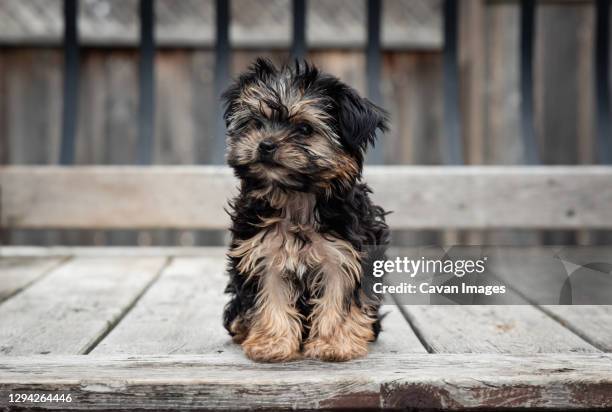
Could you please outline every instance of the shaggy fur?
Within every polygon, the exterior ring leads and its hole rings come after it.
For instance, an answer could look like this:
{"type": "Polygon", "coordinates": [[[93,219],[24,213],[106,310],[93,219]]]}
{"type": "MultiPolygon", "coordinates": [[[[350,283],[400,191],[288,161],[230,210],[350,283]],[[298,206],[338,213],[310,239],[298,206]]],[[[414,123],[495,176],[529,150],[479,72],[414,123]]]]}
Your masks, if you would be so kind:
{"type": "Polygon", "coordinates": [[[330,361],[343,361],[366,355],[368,342],[375,340],[381,327],[378,315],[379,300],[367,283],[373,260],[381,258],[389,236],[383,209],[371,203],[369,188],[361,180],[365,150],[375,141],[377,129],[386,130],[386,113],[334,77],[319,72],[315,67],[302,63],[277,69],[267,60],[258,59],[224,94],[227,131],[227,160],[240,180],[240,193],[230,204],[232,242],[228,253],[230,279],[226,291],[232,295],[224,313],[224,324],[236,343],[241,344],[247,356],[256,361],[287,361],[305,356],[330,361]]]}

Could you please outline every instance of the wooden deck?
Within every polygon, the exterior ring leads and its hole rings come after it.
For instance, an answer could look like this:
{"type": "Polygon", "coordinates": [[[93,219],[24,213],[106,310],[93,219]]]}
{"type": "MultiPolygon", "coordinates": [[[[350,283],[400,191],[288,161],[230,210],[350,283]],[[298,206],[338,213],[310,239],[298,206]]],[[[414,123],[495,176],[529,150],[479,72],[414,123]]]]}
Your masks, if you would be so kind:
{"type": "Polygon", "coordinates": [[[612,408],[612,306],[537,307],[531,306],[388,306],[380,340],[372,345],[369,357],[339,365],[309,360],[283,364],[255,364],[244,357],[239,347],[231,343],[220,322],[224,301],[224,250],[220,248],[171,249],[167,248],[29,248],[7,247],[0,250],[0,407],[39,407],[61,409],[130,409],[141,408],[237,410],[256,407],[265,409],[404,408],[430,409],[515,408],[612,408]],[[71,393],[72,403],[9,403],[9,393],[71,393]]]}

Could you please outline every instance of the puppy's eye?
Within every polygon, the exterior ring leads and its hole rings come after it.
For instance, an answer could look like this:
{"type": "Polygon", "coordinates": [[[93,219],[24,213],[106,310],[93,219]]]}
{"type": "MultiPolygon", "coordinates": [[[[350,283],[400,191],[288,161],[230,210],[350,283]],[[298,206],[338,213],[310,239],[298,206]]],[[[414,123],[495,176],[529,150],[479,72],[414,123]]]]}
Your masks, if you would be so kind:
{"type": "Polygon", "coordinates": [[[303,136],[308,136],[312,134],[313,130],[312,126],[311,126],[308,124],[303,123],[303,124],[298,125],[296,130],[297,130],[298,133],[303,136]]]}
{"type": "Polygon", "coordinates": [[[262,121],[258,119],[253,119],[252,122],[252,127],[257,130],[259,130],[263,129],[264,125],[262,121]]]}

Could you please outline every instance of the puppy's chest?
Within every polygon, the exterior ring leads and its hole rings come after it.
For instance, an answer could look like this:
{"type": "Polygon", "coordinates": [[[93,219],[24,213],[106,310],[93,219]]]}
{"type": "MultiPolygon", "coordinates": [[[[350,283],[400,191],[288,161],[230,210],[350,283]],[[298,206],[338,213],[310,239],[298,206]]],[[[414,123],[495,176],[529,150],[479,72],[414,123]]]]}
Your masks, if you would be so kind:
{"type": "Polygon", "coordinates": [[[307,195],[293,196],[280,210],[280,216],[270,219],[268,223],[264,223],[264,237],[271,239],[269,244],[263,243],[264,252],[270,261],[275,261],[284,266],[284,270],[293,272],[300,277],[311,268],[321,264],[321,252],[325,247],[324,243],[328,242],[319,232],[319,227],[315,213],[315,200],[307,195]]]}
{"type": "Polygon", "coordinates": [[[271,228],[267,236],[275,236],[276,240],[269,245],[263,244],[264,253],[271,264],[286,272],[292,272],[300,278],[309,270],[321,264],[321,253],[315,250],[322,248],[321,242],[323,238],[317,233],[315,227],[307,224],[296,224],[292,222],[283,221],[276,224],[271,228]]]}
{"type": "Polygon", "coordinates": [[[309,270],[327,265],[342,265],[347,260],[354,262],[358,259],[358,255],[349,243],[332,235],[321,233],[316,215],[315,200],[307,195],[293,197],[285,203],[277,216],[262,219],[260,226],[261,230],[253,237],[239,243],[230,254],[241,258],[239,268],[243,273],[249,276],[257,274],[273,272],[286,274],[292,273],[301,278],[309,270]]]}

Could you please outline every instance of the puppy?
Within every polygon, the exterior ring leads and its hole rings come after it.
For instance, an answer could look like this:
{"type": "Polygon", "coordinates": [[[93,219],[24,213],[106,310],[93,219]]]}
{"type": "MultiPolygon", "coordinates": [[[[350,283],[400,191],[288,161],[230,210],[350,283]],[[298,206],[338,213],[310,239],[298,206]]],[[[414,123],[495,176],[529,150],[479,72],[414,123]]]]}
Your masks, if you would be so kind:
{"type": "Polygon", "coordinates": [[[313,66],[303,63],[277,68],[268,60],[258,59],[224,94],[225,109],[224,116],[227,128],[227,161],[240,181],[240,193],[230,204],[232,242],[228,253],[230,279],[226,291],[232,295],[224,314],[224,324],[235,342],[241,344],[247,356],[254,361],[279,362],[305,357],[331,361],[345,361],[367,355],[368,342],[374,341],[380,329],[378,311],[380,303],[367,284],[373,260],[381,258],[389,235],[383,209],[371,203],[369,187],[360,180],[366,148],[374,143],[378,129],[385,131],[388,123],[386,113],[333,76],[321,73],[313,66]]]}

